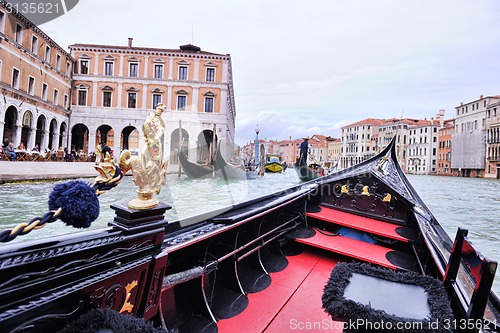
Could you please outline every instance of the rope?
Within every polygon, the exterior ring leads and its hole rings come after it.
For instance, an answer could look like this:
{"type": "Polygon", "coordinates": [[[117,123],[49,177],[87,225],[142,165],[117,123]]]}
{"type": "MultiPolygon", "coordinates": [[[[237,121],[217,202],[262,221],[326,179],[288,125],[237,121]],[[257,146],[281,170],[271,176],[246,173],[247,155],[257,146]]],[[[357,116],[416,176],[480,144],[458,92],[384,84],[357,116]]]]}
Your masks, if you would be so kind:
{"type": "Polygon", "coordinates": [[[121,170],[118,165],[115,164],[115,172],[112,178],[110,179],[103,180],[101,179],[96,181],[92,186],[96,191],[96,193],[98,196],[117,186],[120,183],[124,176],[121,170]]]}
{"type": "MultiPolygon", "coordinates": [[[[35,217],[28,223],[24,222],[19,224],[12,229],[6,230],[0,232],[0,244],[14,240],[18,236],[27,234],[33,230],[39,229],[43,227],[48,223],[56,222],[64,209],[61,207],[56,210],[50,211],[46,213],[41,217],[35,217]]],[[[98,179],[92,186],[98,196],[117,186],[120,183],[124,176],[121,170],[117,164],[115,164],[115,171],[113,177],[109,179],[98,179]]]]}
{"type": "Polygon", "coordinates": [[[0,233],[0,242],[8,242],[14,240],[18,236],[27,234],[33,230],[40,229],[48,223],[53,222],[57,220],[62,211],[62,207],[55,211],[50,211],[44,214],[43,217],[36,217],[32,219],[29,223],[21,223],[11,230],[5,230],[0,233]]]}

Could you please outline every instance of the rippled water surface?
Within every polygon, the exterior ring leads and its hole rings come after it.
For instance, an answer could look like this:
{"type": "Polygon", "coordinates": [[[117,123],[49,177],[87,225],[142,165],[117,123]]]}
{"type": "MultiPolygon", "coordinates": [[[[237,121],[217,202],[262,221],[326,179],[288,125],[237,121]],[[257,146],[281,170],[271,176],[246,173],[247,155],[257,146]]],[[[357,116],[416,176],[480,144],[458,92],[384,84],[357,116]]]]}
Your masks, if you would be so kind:
{"type": "MultiPolygon", "coordinates": [[[[416,190],[453,240],[458,226],[469,229],[469,237],[485,256],[500,261],[500,180],[409,175],[408,178],[416,190]]],[[[167,212],[166,218],[172,221],[230,206],[245,200],[274,192],[298,184],[299,180],[294,170],[289,169],[284,174],[266,174],[264,177],[249,181],[226,181],[212,179],[192,180],[174,175],[168,175],[168,183],[158,197],[160,201],[170,204],[173,208],[167,212]]],[[[22,222],[29,222],[32,218],[43,215],[48,210],[47,199],[55,183],[45,182],[43,183],[11,184],[0,185],[0,223],[1,229],[11,228],[22,222]]],[[[135,197],[135,188],[131,177],[127,176],[118,187],[100,196],[101,216],[92,224],[91,229],[103,228],[114,218],[114,211],[108,207],[113,203],[119,202],[125,204],[135,197]]],[[[63,222],[54,222],[21,238],[23,240],[60,234],[78,232],[73,228],[64,226],[63,222]]],[[[494,289],[500,294],[500,272],[497,273],[494,289]]],[[[93,179],[87,179],[89,183],[93,179]]]]}

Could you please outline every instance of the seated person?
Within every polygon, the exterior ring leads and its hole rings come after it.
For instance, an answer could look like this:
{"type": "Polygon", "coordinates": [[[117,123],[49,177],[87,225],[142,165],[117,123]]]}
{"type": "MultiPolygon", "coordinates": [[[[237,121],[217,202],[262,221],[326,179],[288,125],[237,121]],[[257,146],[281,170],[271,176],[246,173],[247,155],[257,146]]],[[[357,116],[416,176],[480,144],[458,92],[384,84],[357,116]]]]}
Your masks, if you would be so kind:
{"type": "Polygon", "coordinates": [[[19,150],[25,150],[26,149],[23,143],[24,142],[20,142],[19,146],[16,148],[19,150]]]}
{"type": "Polygon", "coordinates": [[[76,152],[75,148],[72,148],[70,153],[73,161],[77,161],[79,157],[78,156],[77,152],[76,152]]]}
{"type": "Polygon", "coordinates": [[[62,161],[65,157],[66,154],[65,149],[64,151],[62,147],[59,147],[59,148],[56,155],[57,160],[62,161]]]}
{"type": "Polygon", "coordinates": [[[17,159],[17,154],[15,152],[14,144],[11,142],[10,142],[7,147],[4,148],[5,153],[10,157],[12,161],[16,161],[17,159]]]}
{"type": "Polygon", "coordinates": [[[65,159],[67,162],[71,162],[73,158],[72,153],[71,155],[71,151],[70,153],[67,148],[64,148],[65,159]]]}
{"type": "Polygon", "coordinates": [[[46,160],[50,159],[50,160],[54,161],[56,158],[56,153],[54,149],[51,149],[47,148],[46,151],[46,160]]]}

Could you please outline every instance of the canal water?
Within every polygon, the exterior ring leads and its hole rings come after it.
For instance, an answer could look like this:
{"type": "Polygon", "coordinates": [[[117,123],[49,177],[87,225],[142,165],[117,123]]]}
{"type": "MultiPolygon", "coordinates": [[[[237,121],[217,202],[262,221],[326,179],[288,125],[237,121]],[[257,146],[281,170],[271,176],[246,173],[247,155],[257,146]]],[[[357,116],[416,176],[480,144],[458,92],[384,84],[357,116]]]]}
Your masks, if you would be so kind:
{"type": "MultiPolygon", "coordinates": [[[[469,237],[486,257],[500,261],[500,181],[487,179],[429,176],[407,175],[410,181],[423,200],[453,240],[458,226],[469,229],[469,237]]],[[[172,221],[225,208],[245,200],[272,193],[300,183],[294,170],[290,169],[281,174],[269,174],[250,181],[227,181],[213,179],[191,180],[183,176],[167,175],[167,185],[157,197],[161,201],[174,207],[166,213],[166,218],[172,221]]],[[[51,181],[39,183],[9,184],[0,185],[0,230],[12,228],[21,222],[29,222],[32,218],[42,216],[47,210],[48,196],[54,185],[51,181]]],[[[91,229],[103,228],[114,218],[114,211],[108,207],[112,204],[118,202],[125,204],[135,197],[136,187],[133,183],[131,176],[126,176],[118,187],[105,193],[99,197],[101,209],[100,217],[92,223],[91,229]]],[[[76,229],[66,226],[59,220],[19,238],[14,241],[24,241],[28,239],[78,232],[76,229]]],[[[494,288],[500,295],[500,272],[497,272],[494,288]]],[[[90,183],[94,179],[84,179],[90,183]]]]}

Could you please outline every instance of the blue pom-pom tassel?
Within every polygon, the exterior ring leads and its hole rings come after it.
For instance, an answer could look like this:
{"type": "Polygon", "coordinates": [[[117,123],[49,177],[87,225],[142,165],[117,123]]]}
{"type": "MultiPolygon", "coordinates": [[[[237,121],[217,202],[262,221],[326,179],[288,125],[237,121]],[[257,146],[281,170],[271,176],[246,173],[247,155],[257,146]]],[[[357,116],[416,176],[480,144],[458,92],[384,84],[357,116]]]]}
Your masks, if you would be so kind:
{"type": "Polygon", "coordinates": [[[56,210],[62,207],[62,214],[58,217],[68,225],[78,228],[88,228],[95,219],[99,216],[100,210],[99,201],[95,190],[88,184],[82,181],[76,180],[55,185],[49,196],[48,204],[50,210],[56,210]]]}

